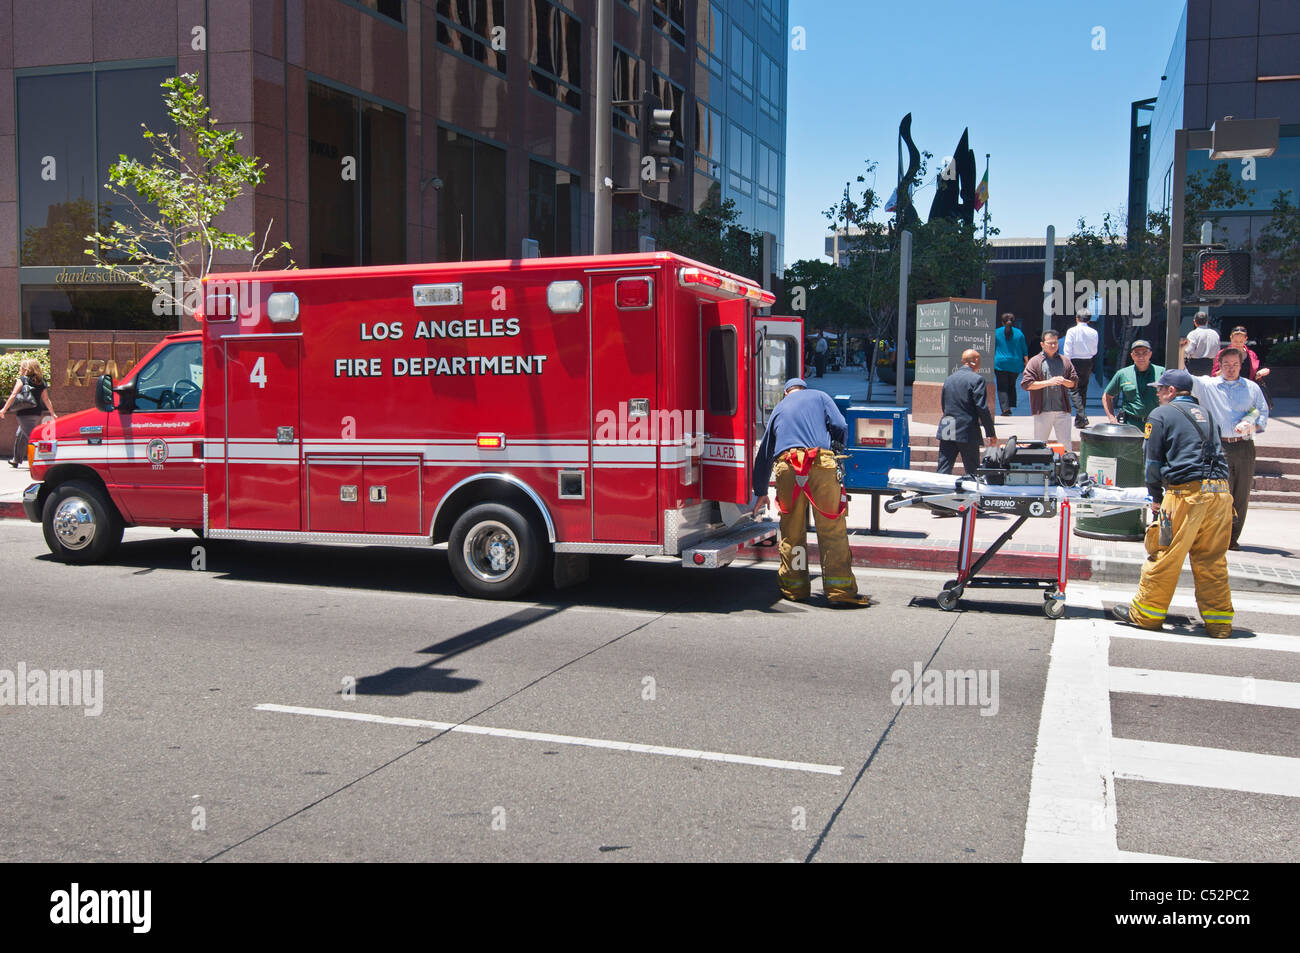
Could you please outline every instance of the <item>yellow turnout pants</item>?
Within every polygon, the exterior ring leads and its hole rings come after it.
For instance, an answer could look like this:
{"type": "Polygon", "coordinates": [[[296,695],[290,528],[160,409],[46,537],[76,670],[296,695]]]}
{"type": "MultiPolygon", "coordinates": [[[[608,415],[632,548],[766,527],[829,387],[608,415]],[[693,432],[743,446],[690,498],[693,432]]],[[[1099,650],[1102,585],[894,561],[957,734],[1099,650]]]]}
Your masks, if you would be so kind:
{"type": "Polygon", "coordinates": [[[1190,556],[1198,607],[1209,635],[1223,637],[1231,633],[1233,613],[1226,557],[1232,529],[1233,506],[1227,480],[1206,480],[1171,486],[1165,492],[1162,510],[1170,515],[1173,531],[1171,546],[1152,554],[1143,565],[1137,595],[1130,604],[1130,620],[1142,628],[1159,629],[1164,622],[1185,558],[1190,556]]]}
{"type": "MultiPolygon", "coordinates": [[[[833,519],[824,514],[836,514],[840,508],[841,489],[833,453],[822,448],[811,467],[806,486],[813,500],[824,592],[830,601],[854,601],[859,597],[856,580],[852,572],[845,515],[833,519]]],[[[802,491],[796,492],[797,484],[795,470],[786,459],[791,450],[780,455],[774,469],[775,483],[780,510],[780,555],[779,585],[785,598],[796,600],[809,598],[811,590],[807,551],[808,498],[802,491]]]]}

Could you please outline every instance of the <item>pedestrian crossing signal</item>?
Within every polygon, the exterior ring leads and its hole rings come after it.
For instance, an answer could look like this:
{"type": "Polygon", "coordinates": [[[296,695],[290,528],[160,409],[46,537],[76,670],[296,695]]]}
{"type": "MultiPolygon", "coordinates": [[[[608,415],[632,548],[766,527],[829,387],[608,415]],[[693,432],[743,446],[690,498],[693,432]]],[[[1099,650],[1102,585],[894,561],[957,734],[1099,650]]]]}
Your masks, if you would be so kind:
{"type": "Polygon", "coordinates": [[[1196,289],[1198,296],[1211,299],[1244,298],[1249,296],[1251,289],[1251,253],[1240,251],[1203,250],[1198,255],[1196,289]]]}

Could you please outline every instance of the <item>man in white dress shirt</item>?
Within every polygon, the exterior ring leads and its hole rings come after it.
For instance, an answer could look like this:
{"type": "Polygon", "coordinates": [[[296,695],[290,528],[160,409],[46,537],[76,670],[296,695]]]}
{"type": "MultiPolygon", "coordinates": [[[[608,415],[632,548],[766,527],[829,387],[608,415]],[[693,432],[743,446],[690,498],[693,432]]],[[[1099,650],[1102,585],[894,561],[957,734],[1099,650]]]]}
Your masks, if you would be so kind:
{"type": "Polygon", "coordinates": [[[1211,374],[1214,358],[1219,352],[1221,342],[1218,331],[1208,327],[1208,312],[1197,312],[1194,318],[1194,328],[1184,340],[1185,347],[1186,369],[1194,376],[1206,376],[1211,374]]]}
{"type": "Polygon", "coordinates": [[[1069,395],[1075,414],[1074,425],[1080,429],[1086,428],[1090,422],[1086,414],[1087,394],[1094,361],[1099,345],[1099,337],[1097,331],[1091,327],[1091,312],[1086,307],[1077,311],[1076,324],[1067,331],[1061,347],[1062,354],[1070,360],[1078,376],[1078,385],[1069,395]]]}

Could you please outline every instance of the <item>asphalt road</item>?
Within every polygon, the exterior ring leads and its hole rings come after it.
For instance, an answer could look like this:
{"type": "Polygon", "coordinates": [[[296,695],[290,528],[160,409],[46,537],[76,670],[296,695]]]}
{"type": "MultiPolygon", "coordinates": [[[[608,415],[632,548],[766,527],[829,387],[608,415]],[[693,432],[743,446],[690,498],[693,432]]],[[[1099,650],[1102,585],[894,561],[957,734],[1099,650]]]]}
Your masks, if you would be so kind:
{"type": "MultiPolygon", "coordinates": [[[[1073,744],[1048,731],[1044,705],[1054,644],[1083,625],[1104,641],[1098,667],[1210,673],[1251,685],[1240,702],[1111,690],[1107,736],[1274,756],[1286,775],[1300,760],[1300,709],[1277,704],[1266,682],[1300,683],[1300,656],[1290,643],[1216,645],[1190,634],[1165,642],[1115,637],[1084,594],[1060,628],[1042,615],[1037,592],[970,592],[958,612],[940,613],[934,600],[942,575],[859,571],[860,583],[880,604],[860,612],[780,603],[770,565],[698,572],[640,559],[600,564],[589,583],[530,602],[492,603],[457,596],[441,552],[202,543],[191,535],[134,531],[110,565],[72,568],[51,559],[36,525],[0,521],[0,571],[7,583],[0,672],[102,671],[102,698],[66,705],[0,703],[0,861],[536,860],[1019,861],[1025,853],[1032,798],[1052,797],[1050,766],[1035,767],[1036,749],[1073,744]],[[925,704],[899,703],[919,670],[976,672],[970,696],[911,694],[925,704]]],[[[1121,851],[1212,860],[1298,860],[1295,795],[1196,785],[1155,774],[1131,778],[1117,754],[1101,836],[1121,851]]],[[[1271,596],[1239,612],[1238,624],[1259,634],[1294,632],[1300,600],[1271,596]]],[[[1068,687],[1054,668],[1053,699],[1068,687]]]]}

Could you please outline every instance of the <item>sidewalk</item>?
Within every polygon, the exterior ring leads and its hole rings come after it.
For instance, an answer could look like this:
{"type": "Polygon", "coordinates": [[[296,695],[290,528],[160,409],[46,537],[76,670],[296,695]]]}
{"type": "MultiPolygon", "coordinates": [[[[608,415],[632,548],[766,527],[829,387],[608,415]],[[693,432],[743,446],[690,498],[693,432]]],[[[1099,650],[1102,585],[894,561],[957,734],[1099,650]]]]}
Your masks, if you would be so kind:
{"type": "MultiPolygon", "coordinates": [[[[870,534],[871,495],[865,493],[854,494],[847,517],[855,566],[944,572],[954,577],[960,530],[958,519],[936,519],[923,507],[908,507],[890,515],[881,507],[879,536],[870,534]]],[[[1300,508],[1275,503],[1253,502],[1240,540],[1243,550],[1227,554],[1233,589],[1284,592],[1300,590],[1300,508]]],[[[1055,577],[1058,552],[1059,519],[1029,519],[984,570],[990,575],[1055,577]]],[[[1090,539],[1070,534],[1070,579],[1135,585],[1146,554],[1141,542],[1115,542],[1090,539]]],[[[1300,399],[1278,399],[1267,430],[1256,439],[1261,457],[1268,456],[1266,448],[1288,448],[1300,453],[1300,399]]],[[[864,373],[859,369],[808,379],[808,384],[832,394],[848,394],[858,402],[865,402],[867,387],[864,373]]],[[[976,555],[1012,525],[1012,517],[982,514],[976,522],[976,555]]],[[[994,417],[999,436],[1031,436],[1027,397],[1010,417],[994,417]]],[[[913,421],[910,426],[912,448],[935,444],[936,426],[913,421]]],[[[1101,388],[1094,379],[1089,395],[1087,414],[1094,422],[1106,420],[1100,401],[1101,388]]],[[[871,405],[894,406],[894,387],[876,382],[871,405]]],[[[1191,572],[1185,568],[1179,586],[1192,587],[1191,572]]],[[[771,548],[758,553],[759,558],[778,558],[771,548]]],[[[910,389],[905,389],[905,400],[910,399],[910,389]]]]}

